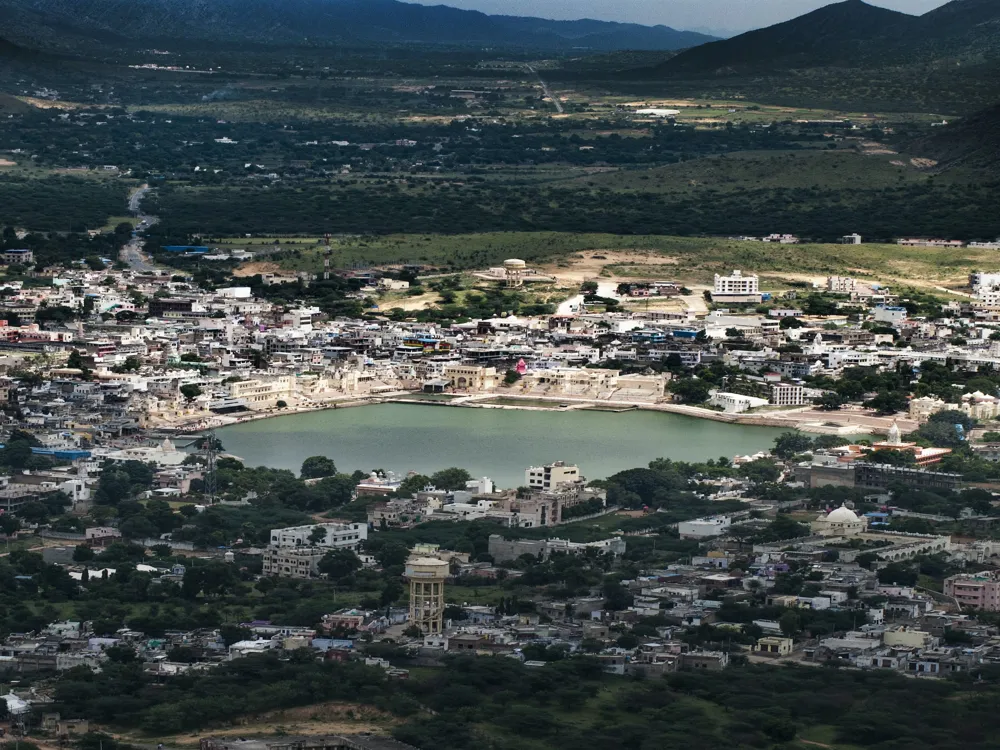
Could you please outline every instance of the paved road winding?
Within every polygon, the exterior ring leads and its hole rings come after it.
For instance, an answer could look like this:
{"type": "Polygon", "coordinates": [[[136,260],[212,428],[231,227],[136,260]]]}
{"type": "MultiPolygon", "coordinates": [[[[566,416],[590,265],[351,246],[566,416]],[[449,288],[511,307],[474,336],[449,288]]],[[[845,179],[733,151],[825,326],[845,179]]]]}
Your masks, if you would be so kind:
{"type": "Polygon", "coordinates": [[[131,214],[139,219],[139,223],[133,232],[131,238],[122,248],[120,252],[120,259],[127,264],[134,270],[141,272],[147,272],[155,270],[155,266],[142,251],[144,241],[142,236],[147,228],[158,221],[157,217],[142,214],[141,201],[152,189],[147,185],[143,185],[130,196],[128,203],[128,209],[131,214]]]}

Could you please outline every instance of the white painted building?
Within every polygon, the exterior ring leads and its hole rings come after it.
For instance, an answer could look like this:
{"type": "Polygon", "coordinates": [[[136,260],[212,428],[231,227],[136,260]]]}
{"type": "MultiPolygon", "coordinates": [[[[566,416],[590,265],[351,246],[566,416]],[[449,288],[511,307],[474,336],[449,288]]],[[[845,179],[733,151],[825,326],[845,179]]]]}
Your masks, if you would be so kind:
{"type": "Polygon", "coordinates": [[[736,394],[717,391],[712,393],[709,402],[713,406],[721,407],[726,413],[740,413],[745,412],[751,409],[768,405],[769,401],[766,399],[740,394],[736,394]]]}
{"type": "Polygon", "coordinates": [[[356,550],[367,537],[368,528],[366,523],[323,523],[278,529],[271,529],[271,545],[277,547],[306,547],[311,546],[331,548],[346,548],[356,550]],[[326,535],[315,544],[309,540],[315,529],[323,529],[326,535]]]}
{"type": "Polygon", "coordinates": [[[714,277],[713,298],[719,297],[723,299],[727,298],[759,295],[759,277],[755,274],[745,275],[739,270],[735,270],[728,276],[723,276],[717,273],[714,277]]]}
{"type": "Polygon", "coordinates": [[[907,311],[905,307],[891,306],[878,306],[874,311],[874,319],[876,322],[885,323],[889,325],[896,325],[907,320],[907,311]]]}
{"type": "Polygon", "coordinates": [[[714,516],[683,521],[678,523],[678,531],[681,539],[698,539],[712,537],[721,535],[731,526],[732,520],[729,516],[714,516]]]}

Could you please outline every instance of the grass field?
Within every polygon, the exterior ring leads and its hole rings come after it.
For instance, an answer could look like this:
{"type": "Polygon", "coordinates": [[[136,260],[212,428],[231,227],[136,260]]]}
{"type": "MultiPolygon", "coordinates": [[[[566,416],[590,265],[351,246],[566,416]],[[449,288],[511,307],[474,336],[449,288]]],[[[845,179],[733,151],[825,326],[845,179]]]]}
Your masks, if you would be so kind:
{"type": "MultiPolygon", "coordinates": [[[[892,187],[910,183],[924,183],[931,179],[930,175],[912,165],[907,156],[889,154],[867,155],[851,150],[821,151],[802,151],[746,152],[694,160],[657,168],[613,171],[578,178],[570,183],[615,191],[641,191],[645,193],[674,193],[709,188],[725,192],[774,188],[795,189],[821,188],[825,190],[850,189],[863,186],[868,189],[892,187]]],[[[958,179],[958,175],[949,175],[947,179],[958,179]]]]}
{"type": "MultiPolygon", "coordinates": [[[[947,249],[898,246],[894,244],[865,244],[861,245],[817,244],[783,245],[715,238],[539,232],[503,232],[461,235],[389,235],[384,237],[336,238],[332,246],[335,267],[347,268],[356,263],[383,264],[416,263],[444,267],[451,263],[462,269],[464,257],[485,257],[490,265],[508,258],[521,258],[533,264],[548,264],[545,270],[556,273],[573,268],[576,254],[586,251],[609,251],[602,276],[622,278],[667,278],[698,284],[711,282],[713,274],[738,268],[758,273],[775,282],[788,284],[829,275],[850,275],[891,284],[960,287],[973,269],[995,270],[1000,264],[994,251],[971,248],[947,249]],[[611,251],[634,251],[642,262],[617,262],[611,251]]],[[[306,238],[299,245],[294,238],[283,237],[279,248],[298,254],[279,263],[287,269],[320,271],[323,255],[314,238],[306,238]]],[[[245,240],[223,240],[223,245],[251,247],[245,240]]]]}

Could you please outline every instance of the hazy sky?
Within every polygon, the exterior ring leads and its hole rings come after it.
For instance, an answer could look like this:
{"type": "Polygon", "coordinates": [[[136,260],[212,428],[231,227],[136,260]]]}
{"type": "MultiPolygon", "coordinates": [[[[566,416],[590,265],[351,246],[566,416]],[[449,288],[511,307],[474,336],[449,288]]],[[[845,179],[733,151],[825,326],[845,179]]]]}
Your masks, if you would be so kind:
{"type": "MultiPolygon", "coordinates": [[[[742,31],[784,21],[827,4],[833,0],[414,0],[426,4],[442,4],[497,14],[533,16],[560,19],[590,18],[648,24],[663,24],[683,29],[708,28],[733,31],[742,31]]],[[[917,15],[944,4],[948,0],[867,0],[873,4],[917,15]]]]}

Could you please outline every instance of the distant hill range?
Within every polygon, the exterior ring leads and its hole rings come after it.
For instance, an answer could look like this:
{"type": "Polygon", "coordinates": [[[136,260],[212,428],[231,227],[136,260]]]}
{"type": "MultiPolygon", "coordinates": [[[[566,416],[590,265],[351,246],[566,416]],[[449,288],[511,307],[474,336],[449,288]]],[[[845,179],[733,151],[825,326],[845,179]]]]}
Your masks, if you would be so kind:
{"type": "Polygon", "coordinates": [[[687,50],[647,71],[652,77],[671,76],[738,75],[830,66],[853,67],[881,67],[952,59],[977,63],[1000,60],[1000,0],[954,0],[922,16],[913,16],[869,5],[861,0],[847,0],[832,4],[786,22],[687,50]]]}
{"type": "Polygon", "coordinates": [[[956,123],[938,128],[933,134],[907,145],[907,153],[937,160],[942,168],[958,166],[987,170],[995,173],[1000,167],[1000,104],[986,110],[962,119],[956,123]]]}
{"type": "Polygon", "coordinates": [[[431,43],[449,45],[484,45],[561,50],[578,48],[605,51],[625,49],[676,50],[714,41],[714,37],[665,27],[588,20],[558,21],[523,17],[497,16],[440,5],[428,6],[389,0],[0,0],[0,26],[8,38],[30,45],[72,45],[80,38],[104,39],[110,42],[157,42],[164,44],[194,41],[325,45],[335,43],[431,43]]]}

